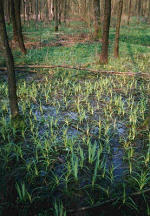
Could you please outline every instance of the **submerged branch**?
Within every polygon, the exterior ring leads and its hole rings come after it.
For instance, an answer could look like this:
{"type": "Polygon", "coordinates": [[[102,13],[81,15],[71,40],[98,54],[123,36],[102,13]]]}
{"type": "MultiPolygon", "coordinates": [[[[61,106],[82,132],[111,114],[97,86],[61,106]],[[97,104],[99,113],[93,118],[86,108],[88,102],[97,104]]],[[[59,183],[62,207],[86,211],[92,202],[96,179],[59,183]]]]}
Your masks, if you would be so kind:
{"type": "MultiPolygon", "coordinates": [[[[114,202],[118,200],[124,199],[123,198],[123,196],[122,196],[115,198],[104,201],[105,202],[98,203],[92,206],[83,207],[76,209],[71,209],[66,212],[71,214],[73,213],[77,213],[86,211],[95,209],[96,208],[103,208],[106,204],[106,206],[109,205],[110,205],[114,202]]],[[[144,194],[150,192],[150,188],[140,191],[129,194],[128,197],[136,197],[136,196],[144,194]]]]}

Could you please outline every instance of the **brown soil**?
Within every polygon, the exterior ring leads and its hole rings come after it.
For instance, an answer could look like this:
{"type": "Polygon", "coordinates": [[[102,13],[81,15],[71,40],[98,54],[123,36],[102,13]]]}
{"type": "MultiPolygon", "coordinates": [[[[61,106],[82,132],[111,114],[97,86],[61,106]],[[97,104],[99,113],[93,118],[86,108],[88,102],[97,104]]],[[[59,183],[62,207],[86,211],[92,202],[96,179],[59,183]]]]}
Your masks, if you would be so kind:
{"type": "MultiPolygon", "coordinates": [[[[59,35],[57,40],[54,42],[48,42],[46,43],[38,41],[29,41],[32,39],[26,36],[25,38],[24,36],[24,41],[26,49],[39,49],[45,47],[53,47],[64,46],[69,47],[75,44],[80,43],[93,42],[93,40],[92,35],[87,34],[83,33],[80,34],[76,35],[59,35]]],[[[16,41],[12,40],[10,42],[10,46],[13,50],[14,49],[18,48],[18,43],[16,41]]]]}

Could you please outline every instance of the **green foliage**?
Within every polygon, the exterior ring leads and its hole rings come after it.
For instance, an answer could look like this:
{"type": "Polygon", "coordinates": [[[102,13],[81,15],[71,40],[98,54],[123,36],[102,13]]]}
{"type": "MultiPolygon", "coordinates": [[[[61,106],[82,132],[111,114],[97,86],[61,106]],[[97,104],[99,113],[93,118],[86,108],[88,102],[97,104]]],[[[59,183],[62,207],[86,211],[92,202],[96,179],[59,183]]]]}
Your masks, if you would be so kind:
{"type": "MultiPolygon", "coordinates": [[[[0,183],[1,187],[0,194],[0,210],[3,214],[7,208],[11,210],[15,209],[19,215],[30,215],[31,211],[35,215],[43,216],[50,215],[67,215],[68,209],[77,208],[89,205],[101,204],[108,201],[108,199],[113,199],[117,210],[121,211],[125,210],[124,215],[136,215],[137,211],[143,214],[149,214],[149,196],[142,191],[150,188],[149,180],[150,140],[149,128],[143,128],[143,122],[147,121],[149,111],[150,89],[149,78],[104,75],[90,73],[85,70],[80,71],[76,70],[58,68],[53,70],[38,70],[33,74],[17,72],[17,83],[19,106],[23,119],[18,119],[12,124],[10,120],[10,113],[8,101],[8,92],[6,80],[0,80],[0,183]],[[137,196],[131,196],[136,192],[142,193],[137,196]],[[140,201],[141,205],[137,206],[140,201]]],[[[142,41],[142,30],[146,24],[141,24],[140,28],[134,27],[136,33],[125,26],[121,28],[120,59],[116,60],[110,55],[110,64],[106,66],[100,66],[96,64],[101,46],[99,42],[74,43],[69,46],[44,46],[37,49],[30,49],[25,57],[20,56],[19,50],[14,52],[16,63],[37,64],[58,64],[81,65],[88,64],[89,68],[106,70],[148,72],[149,62],[148,36],[144,36],[142,41]],[[137,36],[138,43],[134,43],[139,31],[141,36],[137,36]]],[[[46,44],[50,42],[56,43],[61,39],[53,34],[53,26],[47,27],[42,31],[42,22],[36,30],[32,24],[29,28],[24,27],[24,31],[33,32],[33,41],[37,38],[46,44]]],[[[61,30],[64,34],[71,36],[71,31],[77,32],[77,23],[72,23],[69,29],[63,26],[61,30]]],[[[111,29],[110,42],[110,52],[113,47],[114,29],[111,29]]],[[[101,209],[103,215],[108,215],[108,211],[101,209]]],[[[143,34],[149,35],[148,29],[143,34]]]]}

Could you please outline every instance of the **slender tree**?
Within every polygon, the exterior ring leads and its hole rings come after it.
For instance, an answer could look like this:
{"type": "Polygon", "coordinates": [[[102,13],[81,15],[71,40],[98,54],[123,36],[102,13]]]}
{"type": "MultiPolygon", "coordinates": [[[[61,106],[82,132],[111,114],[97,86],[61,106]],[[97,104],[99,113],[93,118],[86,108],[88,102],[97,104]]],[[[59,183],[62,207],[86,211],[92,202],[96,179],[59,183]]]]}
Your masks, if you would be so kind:
{"type": "Polygon", "coordinates": [[[6,20],[9,25],[10,23],[10,15],[11,17],[10,8],[10,0],[7,0],[3,3],[5,3],[4,6],[5,6],[4,9],[6,16],[6,20]]]}
{"type": "Polygon", "coordinates": [[[25,8],[27,20],[28,26],[29,26],[30,15],[30,11],[29,0],[25,0],[25,8]]]}
{"type": "Polygon", "coordinates": [[[127,24],[128,26],[130,22],[131,12],[131,0],[129,0],[128,9],[128,17],[127,24]]]}
{"type": "Polygon", "coordinates": [[[118,58],[119,56],[119,44],[120,30],[121,19],[123,6],[123,0],[118,0],[118,7],[117,16],[116,31],[115,38],[114,53],[114,57],[118,58]]]}
{"type": "Polygon", "coordinates": [[[54,11],[55,25],[55,31],[57,32],[58,31],[59,19],[59,9],[58,11],[59,7],[59,0],[55,0],[54,3],[54,11]]]}
{"type": "Polygon", "coordinates": [[[64,22],[66,25],[67,12],[67,0],[64,0],[64,10],[63,8],[64,16],[64,22]]]}
{"type": "Polygon", "coordinates": [[[148,17],[150,21],[150,0],[148,2],[148,17]]]}
{"type": "Polygon", "coordinates": [[[4,16],[3,4],[3,0],[0,0],[0,40],[2,43],[3,48],[4,52],[4,56],[6,61],[6,64],[8,72],[8,87],[9,99],[11,114],[12,118],[14,118],[18,116],[19,115],[19,111],[18,107],[16,91],[16,81],[15,77],[14,62],[11,50],[9,46],[5,23],[4,16]]]}
{"type": "Polygon", "coordinates": [[[108,62],[108,53],[109,37],[109,30],[110,26],[111,10],[111,0],[105,0],[104,7],[104,17],[103,28],[102,43],[102,50],[100,56],[100,63],[103,64],[107,64],[108,62]]]}
{"type": "Polygon", "coordinates": [[[94,38],[97,39],[101,37],[101,30],[100,15],[100,0],[93,0],[93,4],[94,14],[94,30],[95,28],[94,33],[94,38]]]}
{"type": "Polygon", "coordinates": [[[36,29],[37,27],[38,20],[39,8],[39,4],[38,0],[35,1],[35,2],[36,16],[36,29]]]}
{"type": "Polygon", "coordinates": [[[22,52],[22,53],[26,54],[26,52],[27,52],[25,47],[22,33],[21,18],[20,13],[21,5],[21,1],[19,0],[11,0],[11,13],[13,28],[13,32],[14,40],[17,41],[22,52]]]}
{"type": "Polygon", "coordinates": [[[141,0],[138,0],[137,9],[137,14],[138,20],[137,20],[139,24],[140,20],[141,13],[141,9],[142,3],[141,5],[141,0]]]}

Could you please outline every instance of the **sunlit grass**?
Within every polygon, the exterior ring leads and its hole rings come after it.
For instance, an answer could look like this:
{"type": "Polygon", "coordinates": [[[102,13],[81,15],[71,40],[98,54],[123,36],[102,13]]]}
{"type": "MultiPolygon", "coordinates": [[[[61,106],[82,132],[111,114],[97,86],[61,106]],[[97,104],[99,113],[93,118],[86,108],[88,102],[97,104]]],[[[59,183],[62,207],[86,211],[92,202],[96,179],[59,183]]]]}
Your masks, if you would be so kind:
{"type": "MultiPolygon", "coordinates": [[[[150,55],[149,57],[150,49],[150,39],[149,41],[150,35],[148,26],[146,23],[142,23],[137,26],[131,23],[129,27],[124,25],[121,29],[120,36],[120,58],[116,60],[113,56],[113,48],[115,32],[115,28],[111,28],[110,33],[109,60],[109,64],[105,66],[99,65],[99,54],[101,50],[101,43],[93,41],[89,38],[86,42],[82,43],[78,40],[74,43],[68,46],[61,44],[62,37],[67,35],[67,37],[80,35],[79,38],[82,39],[83,32],[86,35],[90,34],[86,26],[82,23],[78,24],[78,28],[76,28],[77,24],[73,23],[69,26],[61,25],[59,33],[55,35],[53,23],[44,25],[42,22],[40,22],[37,30],[35,27],[35,23],[31,23],[29,27],[26,24],[23,28],[24,33],[26,38],[24,42],[29,42],[33,41],[38,42],[41,44],[34,48],[29,48],[26,56],[20,55],[20,51],[14,51],[15,60],[16,64],[35,64],[58,65],[63,65],[65,64],[73,66],[82,65],[95,69],[99,70],[103,70],[139,72],[144,72],[148,73],[150,65],[150,55]],[[52,42],[55,45],[51,46],[52,42]]],[[[9,26],[7,31],[11,31],[11,26],[9,26]]],[[[1,64],[5,64],[4,63],[1,56],[1,64]]],[[[66,42],[68,42],[66,37],[66,42]]]]}

